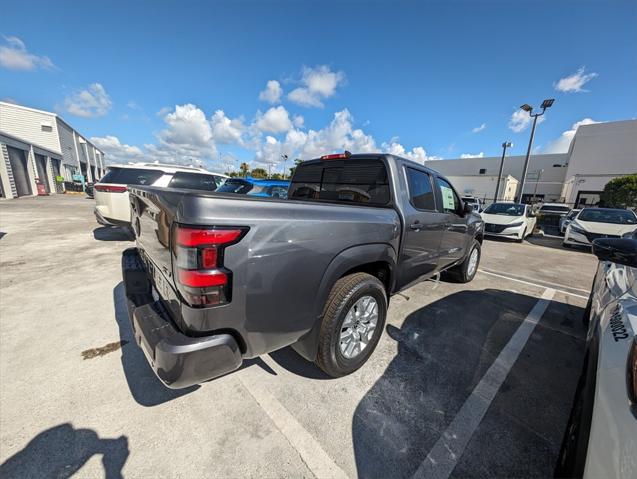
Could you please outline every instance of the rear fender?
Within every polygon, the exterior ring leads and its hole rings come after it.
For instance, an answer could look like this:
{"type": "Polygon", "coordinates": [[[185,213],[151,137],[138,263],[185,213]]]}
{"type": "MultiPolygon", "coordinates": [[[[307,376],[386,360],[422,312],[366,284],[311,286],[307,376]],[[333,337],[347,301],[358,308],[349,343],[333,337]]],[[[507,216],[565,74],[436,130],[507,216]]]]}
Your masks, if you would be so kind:
{"type": "Polygon", "coordinates": [[[396,251],[387,243],[376,243],[351,247],[338,254],[329,264],[324,274],[319,287],[313,309],[315,320],[312,329],[307,333],[292,346],[298,353],[309,361],[315,361],[318,345],[318,338],[323,311],[326,302],[334,284],[349,271],[371,263],[384,262],[389,265],[390,275],[387,291],[388,297],[394,289],[394,282],[396,263],[396,251]]]}

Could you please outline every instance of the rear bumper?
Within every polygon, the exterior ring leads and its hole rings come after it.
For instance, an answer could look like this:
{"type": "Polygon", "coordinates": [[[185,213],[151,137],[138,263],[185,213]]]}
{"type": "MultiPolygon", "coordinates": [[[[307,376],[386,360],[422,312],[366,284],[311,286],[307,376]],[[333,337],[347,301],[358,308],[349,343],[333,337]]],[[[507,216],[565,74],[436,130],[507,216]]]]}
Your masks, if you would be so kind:
{"type": "Polygon", "coordinates": [[[238,369],[243,361],[238,343],[232,335],[223,333],[209,336],[195,337],[186,336],[175,327],[160,301],[154,301],[151,291],[152,287],[136,247],[124,251],[122,259],[122,269],[130,319],[136,341],[143,351],[151,367],[157,376],[167,387],[177,389],[204,382],[238,369]]]}
{"type": "Polygon", "coordinates": [[[106,217],[100,213],[99,208],[94,208],[94,214],[98,223],[105,226],[132,227],[130,222],[118,220],[106,217]]]}

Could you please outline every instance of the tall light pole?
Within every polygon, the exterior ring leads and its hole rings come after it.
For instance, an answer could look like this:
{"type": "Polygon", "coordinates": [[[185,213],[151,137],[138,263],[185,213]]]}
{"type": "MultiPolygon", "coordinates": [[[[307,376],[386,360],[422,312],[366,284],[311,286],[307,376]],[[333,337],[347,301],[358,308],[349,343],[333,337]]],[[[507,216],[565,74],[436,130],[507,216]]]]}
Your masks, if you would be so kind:
{"type": "Polygon", "coordinates": [[[285,180],[286,172],[287,171],[286,167],[286,163],[288,159],[288,155],[284,154],[281,155],[281,156],[283,160],[284,164],[283,174],[283,178],[281,179],[285,180]]]}
{"type": "Polygon", "coordinates": [[[496,203],[498,200],[499,189],[502,177],[505,158],[507,148],[513,147],[513,143],[509,142],[503,142],[502,145],[503,151],[499,171],[498,180],[496,186],[494,198],[493,202],[496,203]]]}
{"type": "Polygon", "coordinates": [[[516,202],[521,202],[526,179],[526,175],[528,170],[531,151],[536,127],[537,119],[544,114],[546,109],[550,108],[553,104],[555,100],[553,99],[546,99],[541,103],[542,112],[533,114],[533,107],[527,104],[522,105],[520,108],[528,113],[533,119],[532,128],[527,151],[518,195],[516,197],[516,202]]]}

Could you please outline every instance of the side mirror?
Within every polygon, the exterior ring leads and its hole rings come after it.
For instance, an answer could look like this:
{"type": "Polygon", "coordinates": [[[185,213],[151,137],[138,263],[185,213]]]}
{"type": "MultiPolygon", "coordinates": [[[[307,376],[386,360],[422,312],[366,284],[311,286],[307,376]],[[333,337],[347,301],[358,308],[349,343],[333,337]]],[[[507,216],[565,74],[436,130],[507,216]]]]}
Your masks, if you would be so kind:
{"type": "Polygon", "coordinates": [[[463,216],[470,213],[474,211],[474,209],[472,205],[466,202],[463,202],[463,208],[462,213],[463,211],[463,216]]]}
{"type": "Polygon", "coordinates": [[[637,240],[622,238],[613,238],[609,239],[597,239],[593,241],[592,251],[602,261],[607,261],[632,267],[637,267],[637,240]]]}

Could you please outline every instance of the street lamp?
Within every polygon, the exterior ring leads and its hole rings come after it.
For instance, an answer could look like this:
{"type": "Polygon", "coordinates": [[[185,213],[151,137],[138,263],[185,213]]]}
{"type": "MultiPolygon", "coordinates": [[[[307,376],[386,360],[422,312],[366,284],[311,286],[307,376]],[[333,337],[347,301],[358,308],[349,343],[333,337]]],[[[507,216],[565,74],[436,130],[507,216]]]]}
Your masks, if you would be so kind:
{"type": "Polygon", "coordinates": [[[283,160],[284,164],[283,176],[283,180],[285,180],[286,171],[286,163],[288,159],[288,155],[284,154],[281,155],[281,156],[283,160]]]}
{"type": "Polygon", "coordinates": [[[534,138],[537,120],[537,118],[543,115],[546,109],[550,108],[553,104],[555,100],[553,99],[546,99],[541,103],[542,112],[533,114],[533,107],[527,104],[523,104],[520,108],[528,113],[533,119],[533,123],[525,160],[519,191],[519,193],[516,198],[516,202],[521,202],[522,197],[529,165],[530,155],[534,138]]]}
{"type": "Polygon", "coordinates": [[[495,204],[498,200],[498,196],[500,183],[502,178],[503,169],[505,158],[507,148],[513,147],[513,143],[509,142],[503,142],[502,145],[503,151],[499,170],[498,181],[497,181],[495,193],[494,198],[494,202],[495,204]]]}

